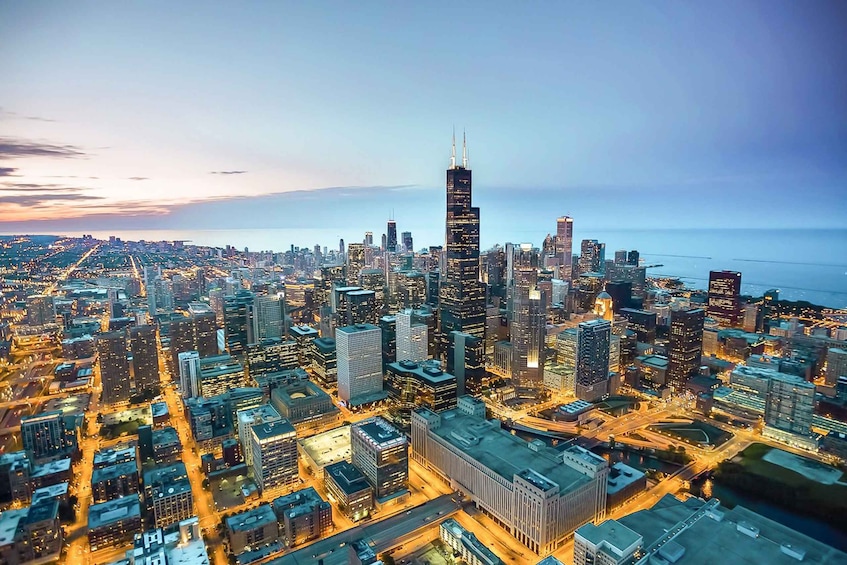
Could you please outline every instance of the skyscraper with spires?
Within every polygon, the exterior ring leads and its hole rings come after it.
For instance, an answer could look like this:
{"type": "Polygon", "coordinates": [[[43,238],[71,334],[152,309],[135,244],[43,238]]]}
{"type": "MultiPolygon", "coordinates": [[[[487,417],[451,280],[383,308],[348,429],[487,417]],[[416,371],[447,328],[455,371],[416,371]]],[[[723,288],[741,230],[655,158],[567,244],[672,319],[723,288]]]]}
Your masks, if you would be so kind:
{"type": "Polygon", "coordinates": [[[468,168],[467,147],[463,139],[463,150],[462,165],[457,164],[454,138],[450,169],[446,173],[446,266],[440,292],[440,326],[443,351],[445,355],[450,344],[448,337],[452,331],[462,332],[483,339],[485,330],[485,285],[480,280],[480,268],[479,264],[480,208],[472,206],[472,171],[468,168]]]}
{"type": "Polygon", "coordinates": [[[397,230],[396,223],[393,219],[389,219],[387,223],[386,247],[386,251],[393,253],[397,252],[397,230]]]}

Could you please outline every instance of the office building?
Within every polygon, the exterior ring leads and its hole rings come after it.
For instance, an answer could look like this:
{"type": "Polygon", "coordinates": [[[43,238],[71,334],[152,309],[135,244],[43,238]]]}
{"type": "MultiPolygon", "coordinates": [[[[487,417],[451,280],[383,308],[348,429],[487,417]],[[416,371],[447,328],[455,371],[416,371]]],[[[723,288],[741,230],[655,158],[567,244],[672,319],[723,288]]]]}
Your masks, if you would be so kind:
{"type": "Polygon", "coordinates": [[[530,244],[522,244],[514,248],[509,279],[510,319],[509,329],[512,356],[511,361],[511,375],[520,387],[539,389],[543,383],[543,372],[546,326],[546,296],[538,287],[539,252],[530,244]]]}
{"type": "Polygon", "coordinates": [[[456,161],[454,140],[451,166],[447,171],[446,194],[446,269],[443,274],[439,296],[440,318],[443,352],[449,347],[447,335],[456,330],[484,339],[486,321],[485,286],[480,280],[479,249],[480,209],[472,206],[472,173],[468,166],[466,144],[464,145],[462,164],[458,165],[456,161]]]}
{"type": "Polygon", "coordinates": [[[324,483],[328,496],[342,511],[351,521],[356,522],[369,516],[375,505],[373,489],[364,474],[348,461],[343,460],[324,467],[324,483]]]}
{"type": "Polygon", "coordinates": [[[174,365],[178,365],[178,354],[189,351],[197,351],[200,357],[210,357],[218,354],[217,335],[217,323],[215,312],[208,310],[202,310],[196,307],[190,316],[171,321],[169,332],[171,353],[174,365]]]}
{"type": "Polygon", "coordinates": [[[244,459],[248,467],[251,467],[253,463],[252,450],[252,438],[251,429],[254,425],[266,423],[276,422],[283,419],[278,410],[274,405],[266,403],[253,407],[238,410],[236,414],[235,426],[239,441],[241,442],[244,459]]]}
{"type": "Polygon", "coordinates": [[[256,342],[253,330],[253,308],[255,297],[253,292],[241,289],[233,295],[224,296],[224,331],[226,348],[231,356],[240,356],[246,353],[247,345],[256,342]]]}
{"type": "Polygon", "coordinates": [[[402,244],[403,248],[406,253],[414,253],[413,237],[411,232],[402,232],[401,237],[402,244]]]}
{"type": "Polygon", "coordinates": [[[20,423],[21,440],[24,448],[32,459],[36,460],[66,454],[69,448],[64,416],[61,411],[52,411],[33,416],[25,416],[21,418],[20,423]]]}
{"type": "Polygon", "coordinates": [[[557,218],[557,229],[555,241],[555,251],[560,260],[560,278],[565,281],[570,281],[573,277],[572,270],[573,230],[573,219],[567,216],[557,218]]]}
{"type": "Polygon", "coordinates": [[[410,412],[417,407],[426,407],[436,412],[447,410],[456,407],[457,391],[457,384],[456,377],[441,370],[439,361],[431,360],[420,363],[409,361],[401,361],[389,364],[386,372],[385,387],[393,406],[392,412],[399,415],[399,419],[405,423],[410,422],[410,412]]]}
{"type": "Polygon", "coordinates": [[[29,563],[37,565],[60,560],[63,540],[63,532],[59,518],[59,501],[55,499],[41,501],[20,509],[9,509],[0,514],[0,562],[11,565],[29,563]]]}
{"type": "Polygon", "coordinates": [[[337,369],[336,346],[335,339],[328,337],[322,337],[313,340],[311,343],[310,366],[320,384],[326,387],[333,387],[337,381],[338,370],[337,369]]]}
{"type": "Polygon", "coordinates": [[[130,372],[125,334],[121,332],[110,332],[102,334],[97,337],[97,352],[102,384],[102,393],[101,400],[103,404],[114,404],[129,401],[131,390],[130,372]]]}
{"type": "Polygon", "coordinates": [[[595,401],[610,393],[609,362],[611,338],[611,324],[606,320],[598,319],[580,323],[577,329],[577,336],[575,370],[576,397],[591,402],[595,401]]]}
{"type": "Polygon", "coordinates": [[[271,402],[283,418],[288,419],[295,427],[323,425],[330,422],[338,417],[340,411],[335,406],[330,396],[315,384],[307,380],[276,386],[271,393],[271,402]]]}
{"type": "Polygon", "coordinates": [[[671,387],[678,391],[682,389],[689,378],[697,372],[700,366],[703,349],[703,334],[705,313],[703,309],[698,308],[687,310],[675,310],[671,312],[668,351],[668,362],[667,378],[671,387]]]}
{"type": "Polygon", "coordinates": [[[267,338],[257,343],[249,344],[246,351],[247,367],[249,376],[255,380],[259,376],[275,373],[300,367],[299,358],[300,346],[297,341],[276,337],[274,338],[267,338]]]}
{"type": "Polygon", "coordinates": [[[143,473],[145,498],[148,511],[152,512],[155,527],[163,528],[194,516],[194,505],[193,496],[185,465],[182,461],[155,467],[143,473]]]}
{"type": "Polygon", "coordinates": [[[250,427],[251,440],[252,468],[254,479],[261,494],[287,489],[298,482],[298,456],[296,432],[291,423],[286,420],[256,424],[250,427]]]}
{"type": "Polygon", "coordinates": [[[336,346],[338,381],[338,394],[340,399],[349,404],[356,405],[384,398],[383,387],[381,329],[368,323],[343,327],[336,329],[336,346]]]}
{"type": "Polygon", "coordinates": [[[374,292],[375,307],[380,317],[384,312],[387,304],[385,270],[376,268],[370,268],[368,269],[363,269],[360,276],[362,289],[374,292]]]}
{"type": "Polygon", "coordinates": [[[142,528],[141,507],[139,496],[134,494],[105,502],[91,505],[88,509],[88,537],[91,551],[94,552],[107,547],[119,547],[130,542],[136,533],[140,532],[142,528]]]}
{"type": "Polygon", "coordinates": [[[396,322],[396,357],[397,361],[405,361],[420,362],[428,359],[428,329],[426,325],[420,322],[413,322],[413,310],[409,309],[404,309],[396,314],[395,318],[396,322]]]}
{"type": "Polygon", "coordinates": [[[485,365],[486,353],[486,344],[484,340],[475,336],[462,332],[454,331],[448,336],[450,345],[447,357],[447,373],[453,374],[456,378],[457,390],[457,397],[467,393],[479,394],[487,383],[487,374],[485,365]]]}
{"type": "Polygon", "coordinates": [[[657,323],[657,313],[643,310],[627,308],[622,308],[619,313],[628,321],[628,328],[636,333],[637,341],[642,343],[651,344],[655,343],[657,323]]]}
{"type": "Polygon", "coordinates": [[[102,503],[122,497],[138,493],[140,489],[138,467],[136,459],[130,461],[122,462],[96,468],[92,472],[91,487],[92,499],[94,503],[102,503]]]}
{"type": "Polygon", "coordinates": [[[200,359],[200,368],[198,388],[200,396],[208,398],[222,394],[230,390],[243,386],[244,382],[244,369],[242,364],[234,359],[229,355],[223,355],[200,359]]]}
{"type": "Polygon", "coordinates": [[[276,515],[281,526],[280,534],[285,541],[287,547],[293,547],[312,540],[325,536],[333,529],[332,508],[330,504],[322,499],[313,487],[308,487],[274,499],[272,505],[273,510],[276,515]]]}
{"type": "MultiPolygon", "coordinates": [[[[284,312],[285,306],[285,301],[281,293],[276,294],[262,295],[255,296],[252,306],[253,339],[257,341],[272,338],[280,338],[285,336],[284,312]]],[[[286,291],[288,284],[286,283],[286,291]]]]}
{"type": "Polygon", "coordinates": [[[176,429],[170,426],[159,428],[151,431],[151,443],[153,460],[158,464],[162,464],[175,462],[181,459],[183,448],[176,429]]]}
{"type": "Polygon", "coordinates": [[[575,565],[608,564],[647,565],[657,563],[671,563],[675,565],[690,565],[706,563],[719,563],[729,565],[742,565],[757,563],[788,565],[799,562],[829,565],[847,562],[847,554],[738,505],[731,510],[721,506],[719,499],[703,500],[692,497],[682,502],[669,493],[656,502],[652,508],[641,510],[615,520],[608,520],[598,525],[588,524],[577,530],[574,539],[574,561],[575,565]]]}
{"type": "Polygon", "coordinates": [[[499,422],[485,420],[485,404],[480,400],[465,396],[458,400],[457,408],[440,414],[424,408],[412,413],[412,456],[420,463],[459,487],[484,512],[535,553],[547,554],[559,547],[576,528],[588,522],[600,520],[605,516],[608,464],[605,459],[577,446],[573,446],[563,451],[552,449],[539,440],[528,443],[500,427],[499,422]]]}
{"type": "Polygon", "coordinates": [[[632,283],[628,281],[611,281],[606,283],[605,288],[605,292],[612,298],[612,309],[615,314],[620,314],[622,309],[629,307],[632,299],[632,283]]]}
{"type": "Polygon", "coordinates": [[[581,251],[578,263],[579,269],[578,275],[582,275],[586,273],[603,273],[605,269],[605,244],[601,243],[594,239],[587,239],[581,241],[581,251]]]}
{"type": "Polygon", "coordinates": [[[348,243],[346,263],[346,274],[347,286],[355,286],[359,285],[359,280],[361,272],[366,266],[366,262],[365,258],[366,250],[365,246],[361,243],[348,243]]]}
{"type": "Polygon", "coordinates": [[[231,552],[235,555],[241,554],[247,550],[259,548],[277,541],[279,537],[279,525],[278,520],[270,504],[261,504],[255,508],[227,517],[224,521],[231,552]]]}
{"type": "Polygon", "coordinates": [[[386,242],[385,250],[390,253],[397,253],[397,231],[396,222],[392,219],[387,221],[386,242]]]}
{"type": "Polygon", "coordinates": [[[26,325],[31,326],[41,326],[55,323],[56,319],[56,310],[53,296],[47,295],[31,295],[26,297],[26,325]]]}
{"type": "Polygon", "coordinates": [[[721,327],[732,328],[741,326],[740,291],[741,287],[741,273],[733,271],[711,271],[709,278],[707,316],[715,320],[721,327]]]}
{"type": "Polygon", "coordinates": [[[199,353],[196,351],[186,351],[178,354],[179,390],[183,398],[197,397],[201,396],[200,385],[200,371],[201,365],[199,353]]]}
{"type": "Polygon", "coordinates": [[[811,432],[811,426],[815,403],[815,385],[798,376],[776,372],[770,375],[767,394],[764,419],[767,426],[792,434],[807,435],[811,432]]]}
{"type": "Polygon", "coordinates": [[[130,338],[130,349],[132,356],[132,369],[134,389],[138,391],[158,389],[160,383],[159,374],[159,364],[157,334],[155,326],[145,325],[130,328],[129,334],[130,338]]]}
{"type": "Polygon", "coordinates": [[[826,361],[826,368],[825,381],[827,386],[833,387],[837,384],[839,377],[847,376],[847,348],[830,347],[827,352],[826,361]]]}
{"type": "Polygon", "coordinates": [[[408,478],[408,442],[405,436],[380,416],[354,423],[351,428],[351,442],[352,462],[366,477],[374,489],[375,497],[380,500],[405,491],[408,478]]]}

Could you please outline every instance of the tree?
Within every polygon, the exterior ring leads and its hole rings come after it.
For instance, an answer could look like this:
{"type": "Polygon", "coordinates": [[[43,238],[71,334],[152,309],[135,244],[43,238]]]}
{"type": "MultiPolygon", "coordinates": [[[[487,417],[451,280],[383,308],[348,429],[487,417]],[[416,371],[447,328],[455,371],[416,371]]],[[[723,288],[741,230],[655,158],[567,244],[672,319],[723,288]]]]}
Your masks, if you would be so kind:
{"type": "Polygon", "coordinates": [[[393,557],[389,554],[385,553],[380,556],[380,560],[385,564],[383,565],[395,565],[395,561],[393,557]]]}

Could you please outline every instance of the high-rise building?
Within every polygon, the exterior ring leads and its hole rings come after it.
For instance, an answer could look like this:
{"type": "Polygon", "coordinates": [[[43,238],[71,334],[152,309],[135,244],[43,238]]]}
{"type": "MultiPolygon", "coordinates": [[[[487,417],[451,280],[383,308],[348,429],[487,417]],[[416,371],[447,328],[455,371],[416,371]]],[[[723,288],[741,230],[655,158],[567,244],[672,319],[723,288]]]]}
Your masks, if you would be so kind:
{"type": "Polygon", "coordinates": [[[770,289],[764,293],[763,308],[762,315],[766,325],[768,328],[772,325],[778,325],[779,321],[779,313],[778,309],[779,297],[779,289],[770,289]]]}
{"type": "Polygon", "coordinates": [[[741,319],[740,297],[741,281],[741,272],[725,271],[711,271],[709,279],[707,315],[723,327],[739,327],[741,319]]]}
{"type": "Polygon", "coordinates": [[[570,281],[573,277],[572,268],[573,228],[573,219],[567,216],[557,218],[557,229],[555,241],[555,250],[561,261],[560,278],[566,281],[570,281]]]}
{"type": "Polygon", "coordinates": [[[411,232],[402,232],[401,237],[403,247],[406,253],[414,253],[413,238],[411,232]]]}
{"type": "Polygon", "coordinates": [[[369,247],[373,246],[373,232],[371,231],[366,231],[365,233],[364,242],[365,247],[369,247]]]}
{"type": "Polygon", "coordinates": [[[187,398],[201,396],[200,388],[200,357],[198,351],[187,351],[178,354],[179,389],[183,398],[187,398]]]}
{"type": "Polygon", "coordinates": [[[298,354],[300,347],[296,340],[278,338],[268,338],[252,344],[248,345],[246,358],[249,377],[254,379],[260,376],[296,368],[300,366],[298,354]]]}
{"type": "Polygon", "coordinates": [[[362,270],[366,267],[365,254],[365,246],[361,243],[348,243],[346,266],[346,278],[348,286],[355,286],[359,284],[359,278],[362,270]]]}
{"type": "Polygon", "coordinates": [[[291,423],[284,419],[272,422],[256,424],[251,427],[251,437],[252,469],[255,481],[261,495],[294,486],[298,480],[298,457],[296,432],[291,423]]]}
{"type": "Polygon", "coordinates": [[[252,306],[253,338],[258,341],[268,338],[277,338],[285,336],[284,315],[285,302],[281,294],[272,294],[270,295],[262,295],[256,296],[252,306]]]}
{"type": "Polygon", "coordinates": [[[56,315],[56,311],[53,297],[49,295],[31,295],[26,297],[26,324],[29,326],[40,326],[51,323],[55,323],[56,315]]]}
{"type": "Polygon", "coordinates": [[[605,292],[611,296],[612,300],[612,309],[615,314],[619,314],[622,308],[628,308],[632,299],[632,283],[628,281],[611,281],[606,283],[605,288],[605,292]]]}
{"type": "Polygon", "coordinates": [[[621,250],[616,250],[614,257],[614,264],[620,265],[627,264],[627,250],[623,249],[621,250]]]}
{"type": "Polygon", "coordinates": [[[375,309],[380,316],[384,314],[387,302],[385,293],[386,289],[386,284],[385,271],[381,269],[372,268],[374,269],[364,269],[361,273],[361,285],[363,289],[374,293],[375,309]]]}
{"type": "Polygon", "coordinates": [[[251,429],[254,425],[275,422],[283,419],[278,410],[272,405],[267,403],[239,410],[236,413],[236,420],[234,423],[234,428],[237,433],[245,463],[249,467],[253,465],[252,448],[252,440],[251,429]]]}
{"type": "Polygon", "coordinates": [[[138,391],[145,390],[150,390],[158,387],[160,382],[158,348],[156,327],[148,325],[130,328],[130,348],[132,355],[132,368],[134,388],[138,391]]]}
{"type": "Polygon", "coordinates": [[[827,351],[826,362],[826,370],[825,381],[827,386],[834,386],[837,384],[839,377],[847,376],[847,349],[832,347],[827,351]]]}
{"type": "Polygon", "coordinates": [[[428,359],[428,329],[426,325],[419,322],[413,321],[413,312],[410,308],[397,313],[395,317],[396,321],[396,361],[404,361],[421,362],[428,359]]]}
{"type": "Polygon", "coordinates": [[[338,395],[341,400],[354,405],[383,398],[382,345],[381,329],[368,323],[336,328],[336,346],[338,381],[338,395]]]}
{"type": "Polygon", "coordinates": [[[703,333],[705,313],[701,308],[686,310],[671,311],[668,351],[668,369],[666,374],[669,386],[680,391],[689,378],[695,374],[700,367],[703,348],[703,333]]]}
{"type": "Polygon", "coordinates": [[[630,250],[627,256],[627,264],[635,266],[638,266],[640,258],[638,250],[630,250]]]}
{"type": "Polygon", "coordinates": [[[444,372],[437,360],[431,360],[421,363],[410,361],[401,361],[389,364],[386,371],[385,387],[393,404],[392,415],[399,415],[400,420],[408,427],[411,410],[420,407],[427,407],[435,412],[439,412],[456,407],[457,391],[457,385],[455,376],[444,372]]]}
{"type": "Polygon", "coordinates": [[[365,476],[373,487],[375,498],[382,499],[405,489],[408,478],[408,442],[405,436],[380,416],[354,423],[351,428],[351,450],[352,462],[365,476]]]}
{"type": "Polygon", "coordinates": [[[815,404],[815,385],[796,375],[789,375],[774,371],[768,382],[768,391],[766,400],[764,420],[766,425],[793,434],[806,435],[810,434],[815,404]]]}
{"type": "Polygon", "coordinates": [[[113,404],[129,400],[131,389],[130,374],[125,333],[121,332],[109,332],[97,336],[97,351],[102,383],[102,394],[101,401],[105,404],[113,404]]]}
{"type": "Polygon", "coordinates": [[[397,229],[395,220],[390,219],[387,223],[386,247],[386,251],[392,253],[397,252],[397,229]]]}
{"type": "Polygon", "coordinates": [[[653,344],[656,338],[657,322],[657,314],[654,312],[629,308],[621,308],[620,313],[628,322],[628,328],[635,332],[637,337],[637,341],[642,343],[653,344]]]}
{"type": "Polygon", "coordinates": [[[24,449],[35,459],[39,459],[61,454],[67,451],[66,433],[64,417],[62,411],[52,411],[36,415],[23,417],[20,422],[21,436],[24,449]]]}
{"type": "Polygon", "coordinates": [[[579,266],[579,275],[586,273],[603,273],[605,269],[605,244],[601,243],[595,239],[584,239],[581,244],[581,251],[578,264],[579,266]]]}
{"type": "Polygon", "coordinates": [[[510,304],[510,322],[509,327],[512,356],[511,363],[511,374],[520,386],[530,388],[541,388],[543,381],[543,372],[546,328],[546,296],[538,287],[539,252],[529,244],[522,244],[514,249],[514,256],[511,263],[512,273],[509,292],[510,304]]]}
{"type": "Polygon", "coordinates": [[[190,351],[197,351],[201,357],[210,357],[218,354],[217,335],[217,322],[215,313],[211,310],[202,311],[198,308],[190,316],[170,322],[170,348],[174,364],[177,365],[179,353],[190,351]]]}
{"type": "Polygon", "coordinates": [[[226,347],[230,354],[234,356],[239,356],[245,353],[247,345],[256,341],[253,332],[253,307],[255,296],[251,291],[240,290],[234,295],[224,296],[224,323],[226,347]]]}
{"type": "Polygon", "coordinates": [[[592,402],[601,398],[609,393],[609,362],[611,335],[611,326],[610,321],[599,319],[579,323],[577,330],[577,341],[575,370],[576,396],[581,399],[592,402]]]}
{"type": "Polygon", "coordinates": [[[479,250],[480,222],[480,208],[472,206],[472,172],[468,167],[466,143],[464,146],[462,164],[457,166],[454,141],[451,165],[447,171],[446,194],[446,268],[440,290],[440,315],[442,343],[445,353],[449,344],[447,336],[453,331],[460,331],[484,339],[486,321],[485,296],[485,285],[480,280],[479,250]]]}
{"type": "Polygon", "coordinates": [[[481,392],[485,384],[486,372],[485,366],[486,348],[485,340],[462,332],[451,332],[447,360],[447,372],[456,376],[457,385],[457,395],[461,396],[467,393],[477,394],[481,392]]]}

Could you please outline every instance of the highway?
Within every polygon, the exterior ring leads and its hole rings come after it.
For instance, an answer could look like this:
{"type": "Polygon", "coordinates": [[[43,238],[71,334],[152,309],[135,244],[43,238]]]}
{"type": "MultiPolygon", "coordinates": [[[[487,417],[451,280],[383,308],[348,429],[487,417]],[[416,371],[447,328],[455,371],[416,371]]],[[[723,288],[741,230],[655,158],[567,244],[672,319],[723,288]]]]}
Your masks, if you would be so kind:
{"type": "Polygon", "coordinates": [[[345,565],[349,562],[347,545],[351,542],[360,539],[366,539],[377,554],[401,545],[407,541],[412,540],[425,530],[436,526],[444,519],[456,513],[460,508],[450,495],[443,495],[404,512],[377,522],[369,522],[327,538],[322,539],[302,548],[268,562],[269,565],[313,565],[322,558],[324,565],[345,565]]]}

